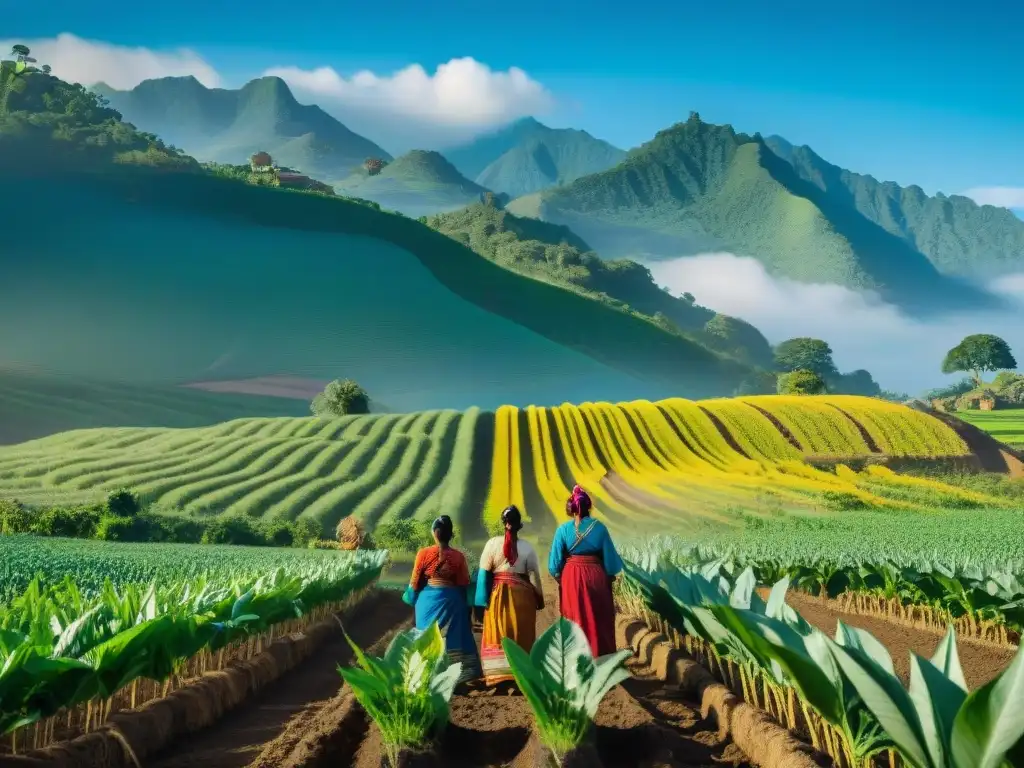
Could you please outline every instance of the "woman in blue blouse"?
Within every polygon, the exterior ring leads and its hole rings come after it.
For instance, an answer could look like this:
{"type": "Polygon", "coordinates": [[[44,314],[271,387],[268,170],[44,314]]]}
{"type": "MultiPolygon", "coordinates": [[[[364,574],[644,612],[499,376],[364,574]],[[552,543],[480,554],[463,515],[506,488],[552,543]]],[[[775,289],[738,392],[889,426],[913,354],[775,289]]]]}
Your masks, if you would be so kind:
{"type": "Polygon", "coordinates": [[[549,559],[549,571],[559,584],[561,615],[579,625],[588,637],[594,657],[616,652],[614,621],[615,617],[612,587],[615,576],[622,571],[623,565],[605,525],[590,517],[592,506],[591,497],[577,484],[566,504],[566,512],[572,519],[558,527],[552,544],[549,559]]]}

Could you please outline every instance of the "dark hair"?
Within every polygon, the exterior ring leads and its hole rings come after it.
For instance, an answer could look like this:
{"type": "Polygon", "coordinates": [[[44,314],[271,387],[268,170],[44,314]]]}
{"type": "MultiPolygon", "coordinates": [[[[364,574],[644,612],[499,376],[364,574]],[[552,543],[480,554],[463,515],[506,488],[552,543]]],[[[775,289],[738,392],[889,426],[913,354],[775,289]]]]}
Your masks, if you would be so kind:
{"type": "Polygon", "coordinates": [[[523,528],[521,512],[515,505],[510,505],[504,509],[501,515],[501,523],[508,525],[513,532],[517,532],[523,528]]]}
{"type": "Polygon", "coordinates": [[[432,523],[432,531],[437,533],[438,540],[445,545],[449,544],[454,535],[454,525],[449,515],[441,515],[432,523]]]}

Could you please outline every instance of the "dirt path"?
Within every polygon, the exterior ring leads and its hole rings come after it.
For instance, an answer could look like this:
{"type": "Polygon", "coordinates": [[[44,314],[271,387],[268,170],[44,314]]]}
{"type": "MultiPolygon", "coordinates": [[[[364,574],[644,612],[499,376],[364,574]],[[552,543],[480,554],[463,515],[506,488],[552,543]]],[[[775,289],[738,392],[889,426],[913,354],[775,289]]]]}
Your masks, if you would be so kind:
{"type": "MultiPolygon", "coordinates": [[[[146,768],[183,768],[187,766],[202,766],[206,768],[243,768],[273,749],[279,754],[285,754],[316,733],[316,725],[323,725],[318,719],[337,697],[341,684],[336,668],[339,663],[347,663],[352,652],[340,631],[328,641],[308,659],[214,725],[187,738],[147,762],[146,768]]],[[[367,597],[345,628],[360,647],[366,647],[387,639],[400,627],[411,624],[410,610],[395,591],[379,591],[367,597]]],[[[288,765],[284,761],[267,763],[276,766],[288,765]]]]}
{"type": "MultiPolygon", "coordinates": [[[[892,657],[895,669],[906,684],[909,679],[909,664],[911,651],[927,659],[932,656],[942,638],[939,632],[909,626],[893,622],[881,617],[840,612],[831,601],[825,602],[813,596],[791,591],[787,596],[787,602],[809,623],[833,637],[839,620],[850,626],[868,631],[884,644],[892,657]]],[[[992,679],[1010,664],[1016,653],[1016,648],[1006,648],[957,637],[957,644],[960,661],[969,687],[973,690],[992,679]]]]}
{"type": "MultiPolygon", "coordinates": [[[[681,701],[657,679],[650,670],[636,663],[630,663],[634,678],[612,691],[601,704],[597,719],[597,747],[606,768],[705,768],[729,766],[743,768],[749,764],[735,746],[718,740],[716,727],[702,720],[696,707],[681,701]]],[[[529,706],[521,695],[505,691],[483,690],[454,696],[451,703],[451,721],[439,749],[441,764],[455,768],[535,768],[533,753],[528,749],[533,720],[529,706]]],[[[375,728],[369,726],[364,740],[345,763],[347,755],[335,754],[335,765],[350,764],[357,768],[378,768],[381,751],[379,735],[375,728]]],[[[544,584],[546,605],[537,618],[538,634],[549,626],[559,617],[557,585],[546,577],[544,584]]]]}

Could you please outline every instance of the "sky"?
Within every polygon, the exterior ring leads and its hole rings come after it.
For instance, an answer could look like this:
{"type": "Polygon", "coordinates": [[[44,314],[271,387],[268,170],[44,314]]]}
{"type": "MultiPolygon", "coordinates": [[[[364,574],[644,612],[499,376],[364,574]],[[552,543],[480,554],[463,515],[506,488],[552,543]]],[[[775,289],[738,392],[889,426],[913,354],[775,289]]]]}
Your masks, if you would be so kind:
{"type": "Polygon", "coordinates": [[[741,0],[725,3],[672,3],[643,0],[623,4],[602,0],[521,0],[511,5],[445,0],[419,5],[400,0],[354,3],[341,0],[307,0],[282,11],[280,4],[254,0],[242,6],[222,0],[182,0],[169,4],[49,0],[46,4],[14,3],[4,12],[4,38],[33,43],[60,75],[100,76],[115,87],[129,87],[148,76],[194,74],[206,84],[234,87],[269,71],[285,76],[302,101],[318,103],[359,130],[387,133],[391,152],[468,136],[529,113],[552,125],[579,127],[624,148],[635,146],[696,110],[709,122],[731,122],[738,130],[782,135],[795,144],[807,144],[832,163],[880,178],[949,194],[968,192],[978,200],[1024,210],[1024,79],[1017,51],[1024,7],[1010,0],[925,5],[915,0],[810,2],[741,0]]]}

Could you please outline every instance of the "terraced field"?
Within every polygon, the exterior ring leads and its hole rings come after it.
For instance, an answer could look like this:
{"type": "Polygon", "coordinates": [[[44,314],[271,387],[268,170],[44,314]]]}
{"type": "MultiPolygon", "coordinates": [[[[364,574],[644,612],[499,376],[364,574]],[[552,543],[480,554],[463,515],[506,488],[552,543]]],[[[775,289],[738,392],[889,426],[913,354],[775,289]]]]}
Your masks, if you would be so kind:
{"type": "Polygon", "coordinates": [[[984,430],[1001,441],[1020,448],[1024,448],[1024,408],[990,411],[964,411],[957,413],[958,417],[971,424],[984,430]]]}
{"type": "Polygon", "coordinates": [[[203,515],[234,514],[278,519],[312,517],[328,527],[353,514],[373,526],[388,520],[431,517],[444,511],[456,517],[467,541],[481,538],[507,503],[516,503],[543,530],[561,520],[564,501],[574,481],[593,492],[597,513],[620,531],[729,523],[737,513],[814,515],[844,509],[887,508],[895,510],[1006,505],[999,500],[929,480],[900,476],[879,463],[888,460],[971,459],[972,450],[952,428],[930,415],[878,400],[846,396],[808,397],[767,396],[721,400],[567,404],[554,408],[504,406],[495,412],[429,411],[404,415],[354,416],[328,420],[312,418],[242,419],[198,429],[115,428],[75,431],[0,449],[0,496],[29,503],[74,502],[98,499],[115,487],[128,486],[163,511],[203,515]]]}

